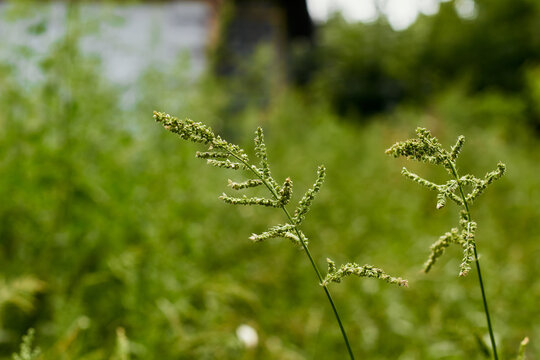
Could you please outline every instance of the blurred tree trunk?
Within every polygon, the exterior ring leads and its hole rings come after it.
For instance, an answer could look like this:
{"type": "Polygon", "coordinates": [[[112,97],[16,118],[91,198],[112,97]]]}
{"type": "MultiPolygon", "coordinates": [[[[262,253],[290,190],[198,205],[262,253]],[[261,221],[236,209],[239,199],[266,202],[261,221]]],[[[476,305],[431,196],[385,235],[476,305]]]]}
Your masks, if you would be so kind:
{"type": "Polygon", "coordinates": [[[308,12],[306,0],[233,0],[231,1],[213,1],[214,8],[218,13],[218,22],[213,40],[214,44],[213,65],[214,69],[218,75],[236,75],[241,67],[241,63],[254,54],[255,50],[262,44],[270,44],[274,51],[280,59],[285,59],[285,66],[288,61],[291,45],[298,41],[312,43],[314,32],[313,23],[308,12]]]}

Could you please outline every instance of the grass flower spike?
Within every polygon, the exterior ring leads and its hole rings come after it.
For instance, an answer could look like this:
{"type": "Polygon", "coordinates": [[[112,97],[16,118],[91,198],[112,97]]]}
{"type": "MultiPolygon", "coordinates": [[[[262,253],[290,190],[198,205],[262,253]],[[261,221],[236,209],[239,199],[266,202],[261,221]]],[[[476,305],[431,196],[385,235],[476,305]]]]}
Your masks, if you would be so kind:
{"type": "Polygon", "coordinates": [[[398,277],[394,277],[390,276],[380,269],[370,265],[366,265],[360,266],[354,263],[350,263],[343,265],[337,270],[335,263],[331,259],[327,259],[328,265],[328,273],[322,284],[326,285],[332,282],[339,283],[345,276],[354,275],[361,277],[368,277],[380,279],[389,283],[398,285],[408,287],[408,281],[398,277]]]}
{"type": "Polygon", "coordinates": [[[389,155],[410,159],[442,166],[446,169],[451,178],[444,184],[436,184],[402,168],[402,174],[406,177],[427,188],[438,193],[437,198],[436,208],[440,209],[444,207],[449,199],[461,207],[459,227],[453,228],[438,239],[431,247],[431,253],[424,267],[424,272],[428,273],[438,259],[451,244],[455,244],[463,248],[463,257],[459,271],[459,276],[465,276],[470,272],[473,261],[476,266],[493,353],[494,359],[498,359],[497,350],[489,313],[477,251],[475,236],[477,225],[472,219],[469,206],[484,192],[487,186],[503,176],[506,170],[506,166],[500,162],[494,171],[487,173],[482,179],[469,174],[462,176],[458,174],[456,162],[465,142],[465,136],[459,136],[455,144],[449,151],[443,148],[437,139],[427,130],[419,127],[416,131],[417,138],[396,143],[385,152],[389,155]],[[465,185],[473,188],[469,193],[465,193],[465,185]]]}
{"type": "Polygon", "coordinates": [[[19,353],[15,353],[11,356],[13,360],[34,360],[39,359],[42,351],[38,348],[34,348],[33,344],[35,335],[35,330],[31,327],[23,337],[21,345],[20,344],[20,349],[19,353]]]}
{"type": "Polygon", "coordinates": [[[293,181],[288,177],[281,184],[272,177],[262,128],[256,129],[254,142],[255,154],[259,161],[257,165],[253,164],[243,149],[236,145],[228,142],[215,134],[210,127],[188,119],[182,120],[160,112],[154,112],[154,119],[159,122],[168,130],[179,135],[183,139],[198,143],[202,143],[208,146],[207,151],[195,153],[197,157],[206,160],[209,165],[235,170],[245,170],[253,177],[244,182],[236,182],[229,179],[228,184],[231,189],[237,191],[262,186],[266,187],[269,193],[269,197],[249,197],[245,195],[240,197],[223,194],[219,198],[230,205],[257,205],[267,207],[273,207],[282,209],[286,219],[285,223],[273,226],[263,233],[250,235],[249,239],[255,242],[260,242],[274,238],[284,238],[301,247],[308,258],[331,306],[341,331],[350,358],[355,359],[345,330],[327,286],[330,282],[340,282],[343,277],[353,274],[362,277],[377,278],[390,283],[402,286],[408,286],[406,280],[389,276],[379,268],[369,265],[346,264],[337,269],[333,261],[329,260],[329,273],[324,279],[308,247],[308,240],[299,227],[304,220],[316,196],[322,187],[326,174],[326,169],[322,165],[318,167],[316,180],[312,188],[308,189],[297,205],[293,216],[286,207],[290,203],[293,192],[293,181]]]}
{"type": "Polygon", "coordinates": [[[529,338],[527,337],[525,337],[520,344],[518,352],[518,355],[517,360],[524,360],[526,359],[525,352],[527,346],[529,342],[529,338]]]}

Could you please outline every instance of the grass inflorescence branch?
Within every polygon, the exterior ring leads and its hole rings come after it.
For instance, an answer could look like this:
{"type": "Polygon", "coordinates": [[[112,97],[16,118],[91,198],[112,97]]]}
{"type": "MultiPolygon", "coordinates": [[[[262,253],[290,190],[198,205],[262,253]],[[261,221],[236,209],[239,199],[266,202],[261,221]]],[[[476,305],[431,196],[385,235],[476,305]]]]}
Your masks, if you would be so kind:
{"type": "Polygon", "coordinates": [[[505,174],[506,166],[502,163],[498,163],[496,169],[488,173],[482,179],[469,174],[462,176],[458,174],[456,162],[465,142],[465,136],[459,136],[455,144],[449,151],[443,148],[439,141],[426,129],[419,127],[416,131],[416,138],[396,143],[385,152],[389,155],[410,159],[442,166],[446,169],[451,178],[444,184],[436,184],[419,176],[403,168],[402,173],[406,177],[427,188],[438,193],[437,198],[436,209],[444,208],[448,199],[454,202],[461,208],[460,215],[459,228],[453,228],[438,239],[431,247],[431,253],[424,267],[426,273],[431,269],[438,259],[451,244],[459,245],[464,251],[459,273],[460,276],[465,276],[470,272],[473,261],[476,266],[493,353],[494,359],[498,360],[498,355],[480,268],[475,237],[477,225],[472,219],[469,206],[483,193],[488,186],[505,174]],[[473,189],[469,193],[465,192],[465,185],[473,189]]]}
{"type": "Polygon", "coordinates": [[[333,282],[337,283],[341,282],[344,277],[354,275],[361,277],[377,278],[392,284],[407,287],[408,285],[408,281],[399,277],[393,277],[387,274],[383,270],[370,265],[365,265],[361,266],[355,263],[348,263],[343,265],[338,269],[335,264],[331,259],[327,259],[328,267],[328,273],[322,284],[326,284],[333,282]]]}
{"type": "Polygon", "coordinates": [[[31,327],[23,337],[21,345],[20,344],[20,349],[19,353],[15,353],[11,356],[13,360],[37,360],[41,355],[41,348],[34,348],[33,344],[35,335],[35,330],[31,327]]]}
{"type": "Polygon", "coordinates": [[[328,259],[329,267],[328,274],[324,279],[308,247],[308,240],[299,227],[305,219],[315,198],[321,189],[326,175],[326,168],[322,165],[317,168],[317,176],[313,187],[309,188],[298,203],[292,216],[286,206],[290,203],[293,192],[293,183],[290,178],[286,178],[281,185],[272,176],[265,143],[263,130],[259,126],[255,133],[254,144],[255,154],[259,161],[257,165],[253,164],[244,150],[237,145],[229,143],[213,132],[211,128],[201,123],[195,122],[189,119],[181,120],[166,113],[154,112],[154,119],[170,131],[177,134],[183,139],[197,143],[202,143],[208,146],[207,152],[196,152],[196,157],[206,160],[209,165],[235,170],[245,170],[254,177],[242,182],[236,182],[229,179],[228,184],[232,190],[243,190],[260,186],[266,187],[269,192],[270,197],[249,197],[245,195],[241,197],[233,196],[224,193],[219,198],[227,203],[234,205],[254,205],[281,208],[286,216],[286,223],[273,226],[263,233],[251,235],[249,239],[255,242],[260,242],[274,238],[285,238],[300,246],[307,256],[328,299],[340,328],[350,358],[355,359],[345,330],[327,285],[331,282],[340,282],[343,277],[353,274],[362,277],[377,278],[390,283],[402,286],[407,286],[407,281],[399,278],[389,276],[379,268],[369,265],[359,266],[353,263],[346,264],[337,269],[334,263],[328,259]]]}
{"type": "Polygon", "coordinates": [[[525,360],[525,351],[527,346],[529,342],[529,338],[527,337],[526,337],[521,341],[518,352],[517,360],[525,360]]]}

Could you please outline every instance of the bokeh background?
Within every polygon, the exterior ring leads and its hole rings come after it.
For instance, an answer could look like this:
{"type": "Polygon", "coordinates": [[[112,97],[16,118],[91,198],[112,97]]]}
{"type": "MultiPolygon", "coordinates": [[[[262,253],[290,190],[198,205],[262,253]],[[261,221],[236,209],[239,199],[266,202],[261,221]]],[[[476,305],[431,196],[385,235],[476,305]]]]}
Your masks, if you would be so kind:
{"type": "Polygon", "coordinates": [[[352,278],[331,287],[358,359],[488,359],[488,339],[476,274],[458,278],[461,249],[450,248],[428,275],[421,272],[432,242],[458,223],[457,207],[452,204],[437,212],[435,195],[399,175],[404,164],[426,177],[444,182],[445,170],[388,158],[383,151],[393,143],[413,136],[415,126],[427,127],[449,147],[461,133],[468,138],[458,166],[462,172],[482,176],[500,161],[506,162],[509,174],[489,188],[471,209],[478,224],[477,242],[501,359],[515,359],[520,340],[529,335],[528,359],[538,359],[540,335],[540,2],[535,0],[375,1],[247,1],[34,2],[0,1],[0,359],[10,359],[28,328],[34,328],[43,359],[345,359],[347,355],[330,307],[304,254],[283,239],[253,245],[248,235],[284,221],[280,212],[265,208],[228,206],[216,198],[226,189],[227,179],[243,180],[239,173],[208,167],[193,156],[198,147],[180,140],[152,121],[153,109],[207,123],[226,138],[250,150],[255,127],[264,126],[273,173],[280,179],[290,176],[295,184],[295,200],[314,182],[316,165],[327,165],[327,181],[304,225],[315,260],[325,269],[325,259],[373,264],[409,280],[408,290],[369,279],[352,278]],[[257,343],[246,343],[236,331],[244,324],[256,331],[257,343]]]}

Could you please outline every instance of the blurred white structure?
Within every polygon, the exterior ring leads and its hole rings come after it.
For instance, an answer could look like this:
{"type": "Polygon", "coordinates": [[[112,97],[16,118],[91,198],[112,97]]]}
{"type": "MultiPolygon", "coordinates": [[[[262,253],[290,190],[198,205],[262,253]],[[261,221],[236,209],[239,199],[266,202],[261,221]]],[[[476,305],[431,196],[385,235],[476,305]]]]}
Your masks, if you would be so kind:
{"type": "Polygon", "coordinates": [[[236,334],[239,340],[248,348],[252,348],[258,345],[258,335],[255,329],[249,325],[243,324],[236,329],[236,334]]]}
{"type": "MultiPolygon", "coordinates": [[[[106,76],[115,82],[122,84],[131,84],[146,69],[151,66],[163,69],[174,64],[181,55],[188,56],[192,74],[196,75],[204,69],[207,42],[210,34],[212,12],[208,3],[197,1],[181,1],[175,2],[122,5],[102,4],[84,4],[78,6],[79,18],[87,28],[81,42],[81,50],[88,55],[96,55],[101,59],[106,76]]],[[[0,2],[0,62],[7,62],[23,68],[27,78],[39,77],[39,72],[33,63],[24,64],[18,51],[24,51],[38,56],[44,56],[52,44],[62,38],[66,32],[66,22],[67,4],[62,2],[44,3],[33,9],[29,9],[23,18],[14,21],[9,19],[11,5],[0,2]]]]}
{"type": "MultiPolygon", "coordinates": [[[[419,14],[430,15],[437,13],[440,3],[449,0],[307,0],[309,10],[312,17],[315,21],[323,22],[327,20],[329,16],[335,12],[341,12],[344,18],[348,21],[374,22],[382,14],[387,18],[392,28],[397,31],[406,29],[415,22],[419,14]]],[[[464,0],[471,2],[475,0],[464,0]]]]}

